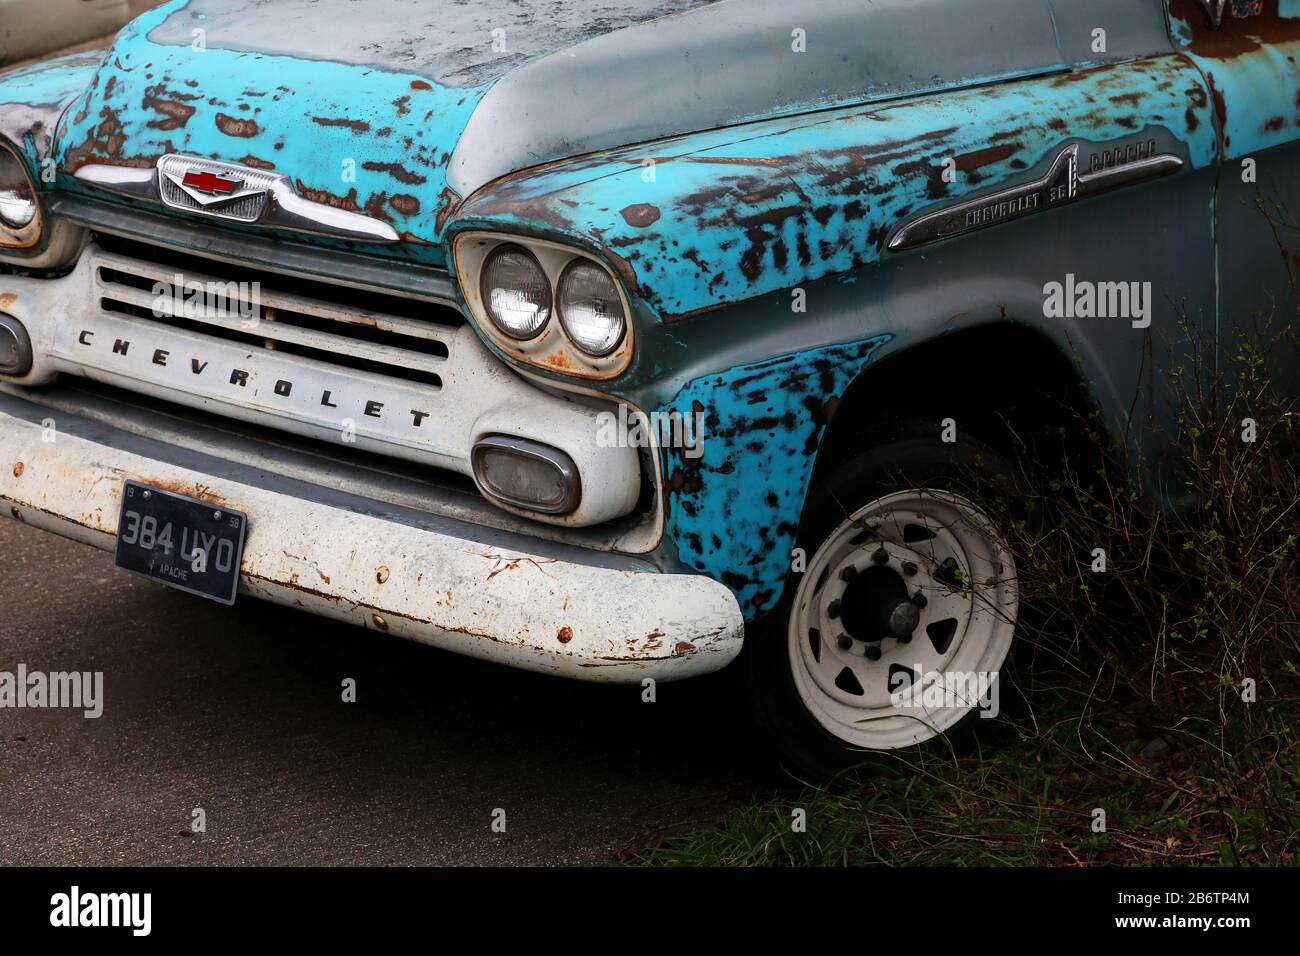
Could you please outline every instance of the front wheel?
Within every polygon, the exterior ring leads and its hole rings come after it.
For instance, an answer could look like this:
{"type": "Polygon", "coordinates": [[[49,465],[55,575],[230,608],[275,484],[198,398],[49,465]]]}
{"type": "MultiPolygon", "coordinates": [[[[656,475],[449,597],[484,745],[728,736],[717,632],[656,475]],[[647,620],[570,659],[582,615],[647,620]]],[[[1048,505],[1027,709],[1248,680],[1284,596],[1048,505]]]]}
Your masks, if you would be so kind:
{"type": "Polygon", "coordinates": [[[885,443],[839,466],[811,491],[800,537],[807,568],[793,574],[779,607],[757,630],[750,648],[752,688],[758,715],[789,764],[820,777],[832,777],[890,756],[915,759],[928,751],[947,754],[964,749],[980,723],[1000,710],[1005,666],[1011,653],[1019,611],[1015,560],[979,499],[1004,492],[1014,484],[1012,467],[987,447],[969,441],[958,447],[923,437],[885,443]]]}

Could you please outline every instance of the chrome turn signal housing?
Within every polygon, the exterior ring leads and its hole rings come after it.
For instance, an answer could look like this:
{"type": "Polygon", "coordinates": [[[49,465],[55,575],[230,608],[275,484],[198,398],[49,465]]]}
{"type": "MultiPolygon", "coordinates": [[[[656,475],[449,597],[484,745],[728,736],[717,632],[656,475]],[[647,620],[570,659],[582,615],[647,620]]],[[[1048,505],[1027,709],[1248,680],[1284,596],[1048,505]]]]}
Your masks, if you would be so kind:
{"type": "Polygon", "coordinates": [[[519,509],[547,515],[562,515],[574,512],[581,500],[581,482],[577,468],[571,457],[561,450],[527,439],[503,435],[489,435],[476,442],[471,451],[471,462],[474,479],[486,496],[519,509]]]}
{"type": "Polygon", "coordinates": [[[0,375],[22,376],[31,370],[33,362],[33,353],[30,339],[26,330],[22,323],[8,315],[0,313],[0,375]]]}

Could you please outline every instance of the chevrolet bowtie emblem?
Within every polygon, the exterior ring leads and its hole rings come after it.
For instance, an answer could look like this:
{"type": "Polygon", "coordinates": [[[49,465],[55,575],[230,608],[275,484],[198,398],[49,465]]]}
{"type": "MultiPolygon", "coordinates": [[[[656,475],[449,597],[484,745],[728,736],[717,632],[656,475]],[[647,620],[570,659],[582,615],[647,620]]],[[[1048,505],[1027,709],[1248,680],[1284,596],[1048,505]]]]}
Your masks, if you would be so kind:
{"type": "Polygon", "coordinates": [[[182,180],[182,185],[212,195],[228,196],[234,193],[237,188],[243,184],[243,179],[226,179],[209,172],[192,171],[185,174],[182,180]]]}
{"type": "Polygon", "coordinates": [[[189,204],[214,215],[227,215],[222,211],[228,208],[235,214],[229,218],[248,219],[247,213],[256,203],[258,213],[270,191],[270,178],[253,170],[245,174],[238,167],[175,156],[167,156],[159,164],[160,173],[180,195],[169,194],[167,189],[162,190],[164,202],[185,209],[184,197],[188,197],[189,204]]]}
{"type": "Polygon", "coordinates": [[[949,238],[1013,220],[1138,180],[1173,172],[1185,165],[1182,159],[1172,154],[1155,154],[1155,140],[1118,148],[1092,155],[1087,173],[1080,173],[1080,148],[1077,144],[1066,147],[1057,156],[1046,175],[1037,180],[997,191],[919,216],[901,226],[888,241],[888,249],[895,252],[949,238]]]}

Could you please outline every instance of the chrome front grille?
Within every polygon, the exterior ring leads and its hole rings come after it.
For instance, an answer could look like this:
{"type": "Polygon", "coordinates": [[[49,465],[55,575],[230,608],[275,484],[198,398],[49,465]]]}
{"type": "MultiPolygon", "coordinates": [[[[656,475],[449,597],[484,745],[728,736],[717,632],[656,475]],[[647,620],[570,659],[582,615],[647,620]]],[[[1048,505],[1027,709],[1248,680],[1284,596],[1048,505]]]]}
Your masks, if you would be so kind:
{"type": "Polygon", "coordinates": [[[95,295],[103,311],[143,318],[257,348],[307,357],[339,366],[441,388],[452,337],[464,321],[459,312],[443,304],[357,290],[313,280],[305,281],[131,243],[125,249],[120,241],[109,244],[124,251],[99,250],[95,257],[95,295]],[[218,289],[223,308],[217,311],[185,308],[187,295],[200,291],[205,295],[218,289]]]}

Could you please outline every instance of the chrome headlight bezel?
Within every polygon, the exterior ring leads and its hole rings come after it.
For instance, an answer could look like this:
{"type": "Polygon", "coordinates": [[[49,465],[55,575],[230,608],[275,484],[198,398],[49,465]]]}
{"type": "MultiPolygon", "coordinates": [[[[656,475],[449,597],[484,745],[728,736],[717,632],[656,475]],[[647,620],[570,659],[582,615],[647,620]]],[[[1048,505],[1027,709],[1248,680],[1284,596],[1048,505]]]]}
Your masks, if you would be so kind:
{"type": "Polygon", "coordinates": [[[634,349],[634,328],[631,305],[620,277],[599,257],[582,249],[561,243],[512,234],[470,231],[456,237],[453,244],[453,260],[458,283],[473,320],[483,335],[504,353],[523,363],[567,376],[597,380],[613,378],[623,373],[630,363],[634,349]],[[483,300],[481,284],[484,266],[489,256],[503,246],[517,246],[531,254],[541,267],[551,286],[551,315],[539,332],[527,339],[516,338],[501,329],[490,315],[483,300]],[[623,314],[623,328],[619,340],[603,356],[586,352],[571,338],[559,313],[558,287],[562,276],[572,264],[579,261],[590,263],[608,275],[616,291],[623,314]]]}
{"type": "Polygon", "coordinates": [[[25,180],[34,202],[34,213],[31,220],[22,226],[14,226],[0,216],[0,250],[19,250],[31,248],[39,242],[42,234],[43,216],[39,194],[30,172],[19,153],[7,142],[0,140],[0,162],[11,162],[15,164],[25,180]]]}

